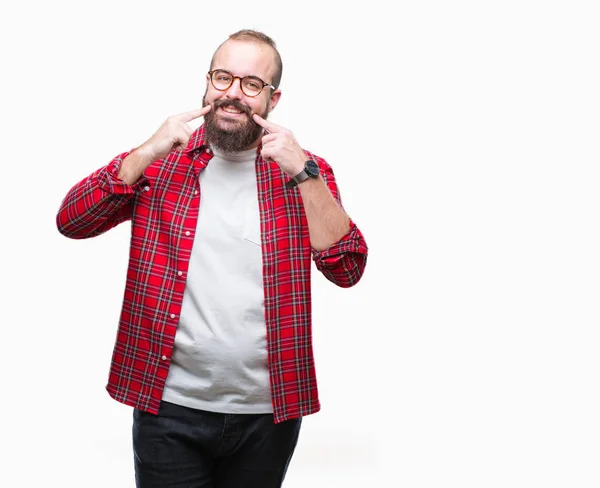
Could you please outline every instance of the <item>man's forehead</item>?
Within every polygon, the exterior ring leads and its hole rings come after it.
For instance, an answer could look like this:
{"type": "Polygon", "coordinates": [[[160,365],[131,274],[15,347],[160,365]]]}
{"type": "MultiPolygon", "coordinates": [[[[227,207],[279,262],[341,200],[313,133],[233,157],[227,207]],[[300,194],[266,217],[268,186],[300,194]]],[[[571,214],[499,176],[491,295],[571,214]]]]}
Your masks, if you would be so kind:
{"type": "Polygon", "coordinates": [[[221,45],[215,54],[213,68],[224,67],[216,65],[220,63],[235,63],[240,67],[258,65],[262,68],[271,69],[275,63],[275,53],[272,47],[264,43],[248,40],[230,39],[221,45]]]}

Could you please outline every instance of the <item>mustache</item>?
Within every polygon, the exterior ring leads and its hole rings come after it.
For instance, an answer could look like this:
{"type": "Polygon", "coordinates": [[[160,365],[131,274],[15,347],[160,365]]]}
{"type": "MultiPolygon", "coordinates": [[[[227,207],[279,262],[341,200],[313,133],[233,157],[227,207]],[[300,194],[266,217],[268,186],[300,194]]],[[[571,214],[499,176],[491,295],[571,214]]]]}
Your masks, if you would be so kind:
{"type": "Polygon", "coordinates": [[[237,100],[233,100],[219,99],[212,104],[214,109],[221,107],[225,107],[229,106],[234,108],[244,113],[250,117],[252,112],[250,108],[237,100]]]}

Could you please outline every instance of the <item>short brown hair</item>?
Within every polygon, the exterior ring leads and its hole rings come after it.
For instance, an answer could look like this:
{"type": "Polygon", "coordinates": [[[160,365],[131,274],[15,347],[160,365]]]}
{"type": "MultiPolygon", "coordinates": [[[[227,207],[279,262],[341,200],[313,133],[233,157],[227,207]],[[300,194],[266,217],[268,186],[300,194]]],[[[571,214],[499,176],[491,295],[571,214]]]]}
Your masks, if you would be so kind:
{"type": "Polygon", "coordinates": [[[215,58],[218,51],[223,44],[229,40],[235,40],[248,41],[266,44],[273,48],[276,67],[274,75],[271,84],[277,89],[280,83],[282,75],[282,62],[281,57],[277,49],[275,41],[270,37],[259,31],[248,29],[243,29],[229,35],[228,39],[219,45],[211,60],[211,68],[212,70],[215,58]]]}

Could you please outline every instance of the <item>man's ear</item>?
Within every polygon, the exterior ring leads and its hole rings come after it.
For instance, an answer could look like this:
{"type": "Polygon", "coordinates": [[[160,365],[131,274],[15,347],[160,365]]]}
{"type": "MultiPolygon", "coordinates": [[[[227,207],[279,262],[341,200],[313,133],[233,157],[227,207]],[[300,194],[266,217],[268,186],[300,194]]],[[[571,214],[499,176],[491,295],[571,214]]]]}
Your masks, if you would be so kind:
{"type": "Polygon", "coordinates": [[[268,111],[270,112],[275,108],[278,103],[281,96],[281,91],[279,90],[275,90],[272,94],[269,101],[268,106],[268,111]]]}

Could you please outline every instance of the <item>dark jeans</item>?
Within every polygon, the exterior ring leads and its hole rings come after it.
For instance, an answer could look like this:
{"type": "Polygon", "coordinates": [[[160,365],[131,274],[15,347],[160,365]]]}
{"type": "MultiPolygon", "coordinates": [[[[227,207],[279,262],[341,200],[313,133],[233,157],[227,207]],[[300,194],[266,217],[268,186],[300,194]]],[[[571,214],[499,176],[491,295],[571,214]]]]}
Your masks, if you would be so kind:
{"type": "Polygon", "coordinates": [[[134,409],[133,440],[136,486],[142,488],[280,488],[298,439],[302,419],[293,419],[274,425],[272,414],[222,414],[187,408],[162,401],[158,416],[153,414],[134,409]]]}

